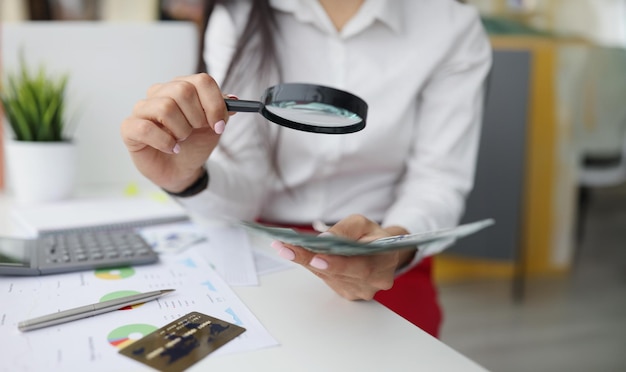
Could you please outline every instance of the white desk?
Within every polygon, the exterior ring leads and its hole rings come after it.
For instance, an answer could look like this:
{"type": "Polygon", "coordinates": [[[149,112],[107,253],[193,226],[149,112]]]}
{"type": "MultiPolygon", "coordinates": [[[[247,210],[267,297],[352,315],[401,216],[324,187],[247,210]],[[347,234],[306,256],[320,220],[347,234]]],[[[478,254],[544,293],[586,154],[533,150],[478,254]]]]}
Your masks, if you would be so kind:
{"type": "MultiPolygon", "coordinates": [[[[235,291],[266,328],[279,342],[280,346],[249,352],[206,358],[192,367],[192,371],[376,371],[485,371],[482,367],[422,331],[376,302],[350,302],[339,297],[314,275],[302,268],[296,268],[262,276],[258,287],[234,287],[235,291]]],[[[10,234],[14,228],[9,213],[12,201],[0,192],[0,234],[10,234]]],[[[254,238],[253,243],[260,243],[260,238],[254,238]]]]}

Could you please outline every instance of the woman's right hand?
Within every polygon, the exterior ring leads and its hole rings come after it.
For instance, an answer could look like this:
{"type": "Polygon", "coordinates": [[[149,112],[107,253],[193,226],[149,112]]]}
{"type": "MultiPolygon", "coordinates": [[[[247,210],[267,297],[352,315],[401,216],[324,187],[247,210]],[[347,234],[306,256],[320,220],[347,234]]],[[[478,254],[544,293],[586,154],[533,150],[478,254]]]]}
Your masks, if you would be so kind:
{"type": "Polygon", "coordinates": [[[203,73],[178,78],[166,83],[153,85],[148,91],[147,97],[134,106],[131,116],[124,120],[121,126],[121,135],[135,165],[141,173],[161,188],[173,192],[182,191],[199,178],[204,164],[216,146],[229,116],[222,93],[218,85],[209,75],[203,73]]]}

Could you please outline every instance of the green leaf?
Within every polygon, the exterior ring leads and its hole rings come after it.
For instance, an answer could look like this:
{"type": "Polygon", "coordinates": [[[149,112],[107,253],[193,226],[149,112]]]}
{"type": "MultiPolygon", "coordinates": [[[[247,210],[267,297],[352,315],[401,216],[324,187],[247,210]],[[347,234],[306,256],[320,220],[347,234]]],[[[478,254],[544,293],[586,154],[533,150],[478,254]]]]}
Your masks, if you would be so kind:
{"type": "Polygon", "coordinates": [[[20,109],[19,105],[13,105],[7,100],[3,99],[3,105],[9,119],[12,128],[15,134],[17,140],[24,141],[33,141],[34,139],[33,134],[28,124],[28,123],[20,109]]]}
{"type": "Polygon", "coordinates": [[[26,65],[24,55],[20,53],[20,69],[16,72],[7,74],[7,84],[0,87],[0,98],[6,115],[17,140],[26,141],[63,141],[65,125],[64,119],[65,93],[69,78],[67,74],[59,76],[52,76],[47,73],[44,67],[40,66],[34,74],[29,71],[26,65]]]}

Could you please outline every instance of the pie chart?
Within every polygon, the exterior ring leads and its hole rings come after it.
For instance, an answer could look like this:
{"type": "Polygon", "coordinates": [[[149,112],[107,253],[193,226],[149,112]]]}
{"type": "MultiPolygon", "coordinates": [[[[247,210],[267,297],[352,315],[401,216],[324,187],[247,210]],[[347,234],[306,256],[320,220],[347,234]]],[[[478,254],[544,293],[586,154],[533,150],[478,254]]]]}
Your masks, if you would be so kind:
{"type": "MultiPolygon", "coordinates": [[[[134,295],[140,294],[142,292],[131,290],[123,290],[119,291],[113,292],[107,294],[100,298],[100,302],[102,302],[112,300],[129,296],[134,295]]],[[[132,305],[121,308],[118,310],[130,310],[139,307],[143,305],[143,303],[139,303],[139,304],[132,305]]]]}
{"type": "Polygon", "coordinates": [[[110,332],[107,337],[108,341],[111,345],[121,349],[127,346],[158,329],[158,328],[152,325],[146,324],[129,324],[117,328],[110,332]]]}
{"type": "Polygon", "coordinates": [[[119,268],[115,268],[99,269],[95,271],[95,276],[98,278],[108,280],[117,280],[127,278],[132,276],[135,274],[135,270],[131,267],[121,267],[119,268]]]}

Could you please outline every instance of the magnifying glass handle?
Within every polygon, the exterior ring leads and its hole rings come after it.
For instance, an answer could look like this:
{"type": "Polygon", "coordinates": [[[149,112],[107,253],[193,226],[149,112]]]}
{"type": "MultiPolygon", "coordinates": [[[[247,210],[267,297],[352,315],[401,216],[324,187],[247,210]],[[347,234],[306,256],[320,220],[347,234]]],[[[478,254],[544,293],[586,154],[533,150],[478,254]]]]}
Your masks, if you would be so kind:
{"type": "Polygon", "coordinates": [[[260,112],[262,108],[262,102],[247,100],[243,100],[223,99],[229,112],[260,112]]]}

